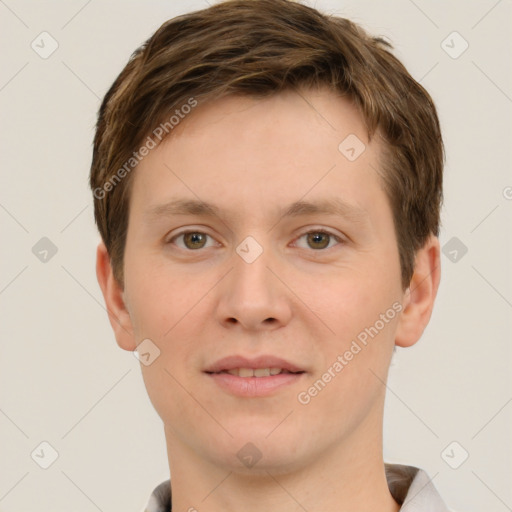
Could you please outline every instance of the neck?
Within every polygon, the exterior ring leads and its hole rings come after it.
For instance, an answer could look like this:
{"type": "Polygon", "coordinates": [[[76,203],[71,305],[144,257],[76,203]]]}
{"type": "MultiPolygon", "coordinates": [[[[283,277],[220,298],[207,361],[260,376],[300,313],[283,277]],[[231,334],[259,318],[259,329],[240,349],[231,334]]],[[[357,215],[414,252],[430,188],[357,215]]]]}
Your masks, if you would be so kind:
{"type": "Polygon", "coordinates": [[[222,465],[206,459],[186,445],[178,441],[171,431],[166,431],[167,445],[172,486],[172,497],[173,511],[207,510],[213,512],[232,512],[242,510],[249,512],[265,512],[269,510],[279,510],[283,512],[297,512],[306,510],[310,512],[351,512],[355,510],[362,512],[398,512],[400,507],[391,496],[387,483],[382,455],[382,431],[378,425],[373,424],[371,429],[374,435],[369,437],[368,429],[360,425],[357,431],[322,454],[316,454],[314,459],[306,461],[292,469],[254,466],[250,471],[243,472],[236,468],[222,465]]]}

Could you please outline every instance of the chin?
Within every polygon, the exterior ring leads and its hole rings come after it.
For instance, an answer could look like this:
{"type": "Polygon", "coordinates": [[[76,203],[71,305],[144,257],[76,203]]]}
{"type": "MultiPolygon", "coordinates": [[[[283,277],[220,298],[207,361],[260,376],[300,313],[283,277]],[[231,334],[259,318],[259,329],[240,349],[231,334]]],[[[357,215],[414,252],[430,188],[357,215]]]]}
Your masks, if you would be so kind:
{"type": "Polygon", "coordinates": [[[239,428],[231,430],[229,426],[225,427],[233,434],[232,438],[227,435],[222,435],[222,439],[217,435],[213,438],[204,442],[203,449],[212,463],[226,470],[243,475],[259,475],[268,477],[268,473],[274,474],[287,473],[301,466],[300,460],[308,458],[306,453],[303,453],[306,448],[296,429],[284,430],[275,438],[273,433],[269,435],[280,421],[264,422],[264,426],[257,426],[253,423],[246,428],[239,428]]]}
{"type": "Polygon", "coordinates": [[[286,474],[295,471],[301,465],[296,452],[282,447],[278,452],[266,449],[260,450],[257,447],[246,444],[241,450],[237,450],[233,457],[233,452],[211,454],[212,460],[216,467],[221,467],[227,471],[242,475],[246,475],[252,477],[259,476],[267,478],[271,475],[286,474]]]}

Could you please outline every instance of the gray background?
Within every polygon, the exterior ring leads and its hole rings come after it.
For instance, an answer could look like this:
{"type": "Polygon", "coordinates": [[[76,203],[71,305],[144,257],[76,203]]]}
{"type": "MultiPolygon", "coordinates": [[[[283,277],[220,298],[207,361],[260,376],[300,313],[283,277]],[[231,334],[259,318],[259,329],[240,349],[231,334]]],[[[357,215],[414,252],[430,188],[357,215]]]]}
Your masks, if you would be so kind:
{"type": "MultiPolygon", "coordinates": [[[[0,69],[1,151],[0,219],[2,228],[0,289],[1,325],[0,392],[0,511],[141,511],[153,487],[169,476],[162,423],[147,398],[138,363],[133,354],[117,348],[94,271],[96,246],[99,240],[93,221],[92,196],[87,186],[96,113],[101,99],[133,51],[167,19],[181,13],[208,6],[206,1],[40,1],[0,0],[0,36],[3,49],[0,69]],[[45,59],[30,46],[34,40],[40,53],[52,48],[44,30],[59,44],[57,50],[45,59]],[[48,470],[39,466],[50,461],[50,449],[39,444],[46,440],[59,454],[48,470]],[[44,258],[45,236],[58,249],[44,258]]],[[[413,76],[429,90],[438,106],[447,152],[442,234],[442,281],[433,317],[421,341],[410,349],[399,349],[390,372],[385,419],[385,460],[424,467],[451,508],[461,512],[512,510],[512,461],[511,310],[512,306],[510,225],[512,208],[511,141],[511,1],[406,1],[311,1],[307,4],[354,19],[373,33],[387,36],[413,76]]]]}

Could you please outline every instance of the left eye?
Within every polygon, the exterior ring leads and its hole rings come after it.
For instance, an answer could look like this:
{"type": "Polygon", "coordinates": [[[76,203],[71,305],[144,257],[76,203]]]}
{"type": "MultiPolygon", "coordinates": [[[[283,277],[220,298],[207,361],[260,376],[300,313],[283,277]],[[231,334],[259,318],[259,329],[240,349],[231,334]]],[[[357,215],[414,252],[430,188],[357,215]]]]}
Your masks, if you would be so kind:
{"type": "Polygon", "coordinates": [[[306,237],[306,243],[312,248],[316,250],[330,248],[329,246],[330,242],[335,241],[342,244],[342,239],[339,237],[331,233],[326,231],[321,230],[319,231],[311,231],[301,235],[298,239],[306,237]]]}

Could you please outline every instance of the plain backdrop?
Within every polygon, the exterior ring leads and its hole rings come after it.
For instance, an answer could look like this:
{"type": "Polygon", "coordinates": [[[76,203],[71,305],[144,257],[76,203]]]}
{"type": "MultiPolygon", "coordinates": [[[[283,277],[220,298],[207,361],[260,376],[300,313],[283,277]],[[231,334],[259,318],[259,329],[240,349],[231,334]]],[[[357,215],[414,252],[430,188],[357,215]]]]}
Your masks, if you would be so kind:
{"type": "MultiPolygon", "coordinates": [[[[1,66],[0,73],[1,155],[0,218],[2,232],[0,285],[1,331],[0,374],[0,511],[141,511],[154,487],[169,476],[162,423],[148,400],[136,357],[116,346],[95,274],[95,253],[99,238],[93,220],[92,195],[87,185],[96,115],[100,101],[134,50],[169,17],[208,6],[207,1],[135,1],[107,0],[39,1],[1,0],[0,9],[1,66]],[[32,46],[44,37],[47,52],[55,40],[59,47],[45,59],[32,46]],[[42,458],[51,456],[54,449],[59,456],[48,469],[41,468],[42,458]],[[50,247],[44,262],[38,248],[50,247]]],[[[512,510],[512,467],[511,232],[512,203],[511,146],[512,77],[511,32],[512,6],[510,0],[452,1],[395,0],[387,1],[310,0],[308,5],[358,21],[372,33],[386,36],[415,79],[427,87],[438,107],[447,153],[442,234],[442,281],[432,319],[421,341],[412,348],[398,350],[390,372],[385,415],[385,460],[425,468],[449,506],[459,512],[512,510]]]]}

